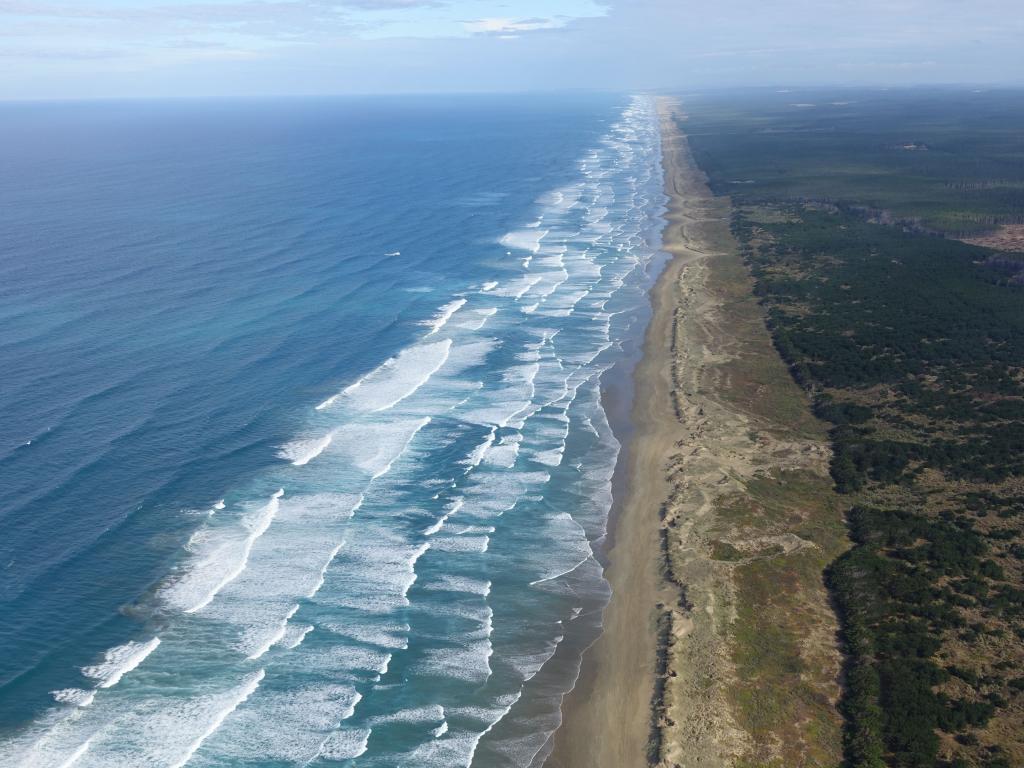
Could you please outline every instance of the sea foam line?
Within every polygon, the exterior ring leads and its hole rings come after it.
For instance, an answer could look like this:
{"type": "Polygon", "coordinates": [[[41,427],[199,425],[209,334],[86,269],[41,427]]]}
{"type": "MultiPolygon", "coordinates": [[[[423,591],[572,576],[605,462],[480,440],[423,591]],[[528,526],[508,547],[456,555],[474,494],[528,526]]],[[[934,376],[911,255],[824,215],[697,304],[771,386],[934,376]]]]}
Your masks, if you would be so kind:
{"type": "Polygon", "coordinates": [[[75,750],[65,761],[60,764],[59,768],[70,768],[83,756],[84,756],[91,746],[92,738],[90,737],[75,750]]]}
{"type": "Polygon", "coordinates": [[[529,586],[533,586],[554,580],[573,572],[591,559],[592,555],[589,555],[570,568],[562,572],[544,578],[529,582],[529,586]]]}
{"type": "Polygon", "coordinates": [[[261,669],[251,677],[238,691],[238,693],[231,701],[229,706],[217,713],[200,736],[189,745],[184,756],[177,762],[173,764],[170,768],[182,768],[188,763],[204,741],[216,731],[233,711],[251,696],[265,676],[265,670],[261,669]]]}
{"type": "Polygon", "coordinates": [[[482,462],[495,440],[496,436],[496,427],[492,426],[487,437],[485,438],[484,442],[476,446],[468,457],[460,463],[467,465],[467,471],[478,466],[482,462]]]}
{"type": "Polygon", "coordinates": [[[197,604],[185,610],[184,613],[194,613],[200,610],[211,602],[220,590],[233,581],[243,572],[247,565],[250,554],[254,544],[268,529],[279,508],[279,499],[284,495],[284,489],[280,489],[273,494],[270,501],[257,517],[254,526],[244,541],[241,558],[234,568],[220,580],[214,588],[197,604]]]}
{"type": "Polygon", "coordinates": [[[51,694],[56,702],[77,706],[81,708],[89,706],[92,702],[95,696],[95,690],[88,690],[77,688],[67,688],[51,691],[51,694]]]}
{"type": "Polygon", "coordinates": [[[440,341],[415,345],[406,348],[340,392],[316,406],[316,410],[323,410],[331,406],[342,396],[347,397],[355,407],[372,413],[390,409],[413,394],[435,374],[447,361],[452,345],[451,338],[440,341]]]}
{"type": "Polygon", "coordinates": [[[252,653],[247,658],[250,660],[256,660],[263,656],[270,648],[284,637],[287,630],[287,626],[289,621],[299,609],[299,605],[295,604],[287,613],[281,622],[278,629],[269,637],[252,653]]]}
{"type": "Polygon", "coordinates": [[[420,430],[432,421],[432,418],[428,416],[418,421],[414,429],[399,452],[383,467],[375,472],[371,478],[371,482],[387,474],[393,465],[406,451],[420,430]]]}
{"type": "Polygon", "coordinates": [[[97,687],[102,688],[109,688],[117,684],[123,676],[138,667],[156,648],[161,643],[159,637],[154,637],[144,643],[130,642],[107,650],[104,655],[104,661],[100,664],[83,667],[81,671],[86,676],[99,681],[97,687]]]}
{"type": "Polygon", "coordinates": [[[332,442],[334,435],[333,431],[322,437],[293,441],[283,446],[278,454],[280,457],[291,461],[294,466],[302,466],[307,464],[322,453],[332,442]]]}
{"type": "Polygon", "coordinates": [[[443,516],[423,532],[423,535],[430,536],[440,531],[446,521],[452,516],[458,513],[465,503],[464,497],[459,497],[448,508],[443,516]]]}
{"type": "Polygon", "coordinates": [[[434,335],[445,326],[454,313],[467,303],[467,299],[463,298],[459,298],[443,306],[434,318],[424,324],[431,328],[427,335],[428,336],[434,335]]]}

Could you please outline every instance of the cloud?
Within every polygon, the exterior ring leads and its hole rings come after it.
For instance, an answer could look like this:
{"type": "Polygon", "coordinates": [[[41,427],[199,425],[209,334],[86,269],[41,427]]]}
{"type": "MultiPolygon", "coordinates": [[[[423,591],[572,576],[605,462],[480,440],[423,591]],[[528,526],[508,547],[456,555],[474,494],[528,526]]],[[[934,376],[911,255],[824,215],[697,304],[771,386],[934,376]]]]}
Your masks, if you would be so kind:
{"type": "Polygon", "coordinates": [[[879,84],[958,82],[1020,83],[1024,78],[1024,19],[1015,0],[891,0],[700,0],[65,0],[0,0],[0,37],[8,58],[22,54],[26,63],[0,68],[0,97],[93,94],[216,94],[551,90],[568,88],[633,89],[688,89],[734,85],[879,84]],[[519,38],[515,45],[496,45],[496,38],[519,38]]]}
{"type": "Polygon", "coordinates": [[[495,35],[515,35],[519,33],[547,29],[552,29],[564,26],[564,21],[560,22],[553,19],[536,18],[516,20],[509,18],[484,18],[462,22],[464,28],[472,34],[495,35]]]}

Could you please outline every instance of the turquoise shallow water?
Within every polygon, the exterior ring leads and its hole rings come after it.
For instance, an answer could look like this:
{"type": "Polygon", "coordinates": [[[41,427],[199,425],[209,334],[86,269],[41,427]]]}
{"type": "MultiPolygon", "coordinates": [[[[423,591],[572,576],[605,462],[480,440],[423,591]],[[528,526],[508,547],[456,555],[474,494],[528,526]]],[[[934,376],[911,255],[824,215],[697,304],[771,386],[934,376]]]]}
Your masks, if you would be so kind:
{"type": "Polygon", "coordinates": [[[596,633],[607,592],[597,559],[611,501],[611,478],[619,448],[601,403],[601,376],[624,358],[646,315],[645,291],[656,263],[662,199],[657,127],[650,100],[625,97],[470,97],[234,103],[132,103],[5,105],[1,131],[0,355],[6,382],[0,409],[0,512],[6,535],[0,545],[0,764],[35,766],[529,765],[542,760],[562,695],[573,684],[581,647],[596,633]]]}

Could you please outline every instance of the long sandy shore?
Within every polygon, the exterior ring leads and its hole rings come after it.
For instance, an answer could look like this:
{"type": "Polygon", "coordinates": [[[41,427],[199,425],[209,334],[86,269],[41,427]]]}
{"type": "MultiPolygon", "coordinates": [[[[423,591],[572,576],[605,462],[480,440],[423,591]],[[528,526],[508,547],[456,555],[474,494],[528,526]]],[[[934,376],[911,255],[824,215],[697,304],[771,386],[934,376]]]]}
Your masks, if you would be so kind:
{"type": "Polygon", "coordinates": [[[665,97],[659,100],[667,209],[662,245],[671,258],[651,292],[653,313],[634,378],[633,434],[626,457],[626,475],[614,504],[607,575],[614,594],[605,611],[603,633],[584,656],[579,682],[563,703],[563,724],[556,733],[547,768],[641,768],[648,766],[723,768],[741,763],[798,766],[839,765],[840,721],[835,709],[839,663],[834,620],[820,576],[825,566],[845,545],[842,516],[830,493],[827,437],[773,347],[729,227],[730,203],[711,194],[680,129],[681,105],[665,97]]]}
{"type": "Polygon", "coordinates": [[[692,247],[683,234],[684,203],[678,179],[694,170],[680,155],[680,136],[662,106],[662,146],[668,204],[662,248],[672,256],[650,293],[653,312],[645,337],[643,356],[634,373],[633,437],[629,449],[625,498],[617,500],[612,514],[614,533],[606,575],[614,593],[605,611],[603,633],[585,655],[579,681],[563,705],[563,723],[555,738],[555,747],[547,763],[551,768],[624,768],[646,765],[645,750],[651,728],[651,704],[655,672],[656,626],[659,602],[674,600],[661,578],[659,558],[659,508],[665,503],[671,490],[665,464],[682,432],[674,411],[672,331],[675,312],[680,303],[680,275],[685,266],[707,254],[692,247]]]}

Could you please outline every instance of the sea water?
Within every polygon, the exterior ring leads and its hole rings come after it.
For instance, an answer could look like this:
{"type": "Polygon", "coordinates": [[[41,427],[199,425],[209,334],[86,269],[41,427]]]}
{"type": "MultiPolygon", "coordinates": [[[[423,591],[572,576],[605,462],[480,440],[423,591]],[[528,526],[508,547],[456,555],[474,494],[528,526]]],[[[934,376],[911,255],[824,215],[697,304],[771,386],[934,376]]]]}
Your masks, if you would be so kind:
{"type": "Polygon", "coordinates": [[[611,480],[619,449],[602,400],[602,378],[624,360],[647,315],[646,291],[658,261],[662,188],[656,115],[647,96],[505,97],[13,104],[0,108],[0,630],[0,764],[7,766],[524,766],[541,763],[609,593],[599,560],[612,500],[611,480]]]}

